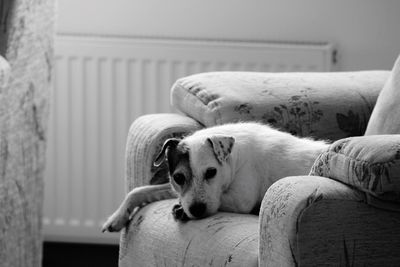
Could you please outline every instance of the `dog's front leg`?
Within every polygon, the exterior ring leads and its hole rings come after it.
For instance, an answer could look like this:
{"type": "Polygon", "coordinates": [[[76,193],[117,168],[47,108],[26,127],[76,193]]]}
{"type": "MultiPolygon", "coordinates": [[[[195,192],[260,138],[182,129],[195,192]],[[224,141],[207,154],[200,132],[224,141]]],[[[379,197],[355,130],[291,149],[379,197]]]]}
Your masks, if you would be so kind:
{"type": "Polygon", "coordinates": [[[102,232],[108,231],[111,232],[117,232],[121,230],[128,222],[131,218],[135,209],[149,203],[160,200],[173,198],[177,197],[175,193],[171,188],[170,183],[158,185],[151,185],[134,188],[133,190],[129,192],[123,201],[118,209],[111,215],[103,225],[102,232]]]}

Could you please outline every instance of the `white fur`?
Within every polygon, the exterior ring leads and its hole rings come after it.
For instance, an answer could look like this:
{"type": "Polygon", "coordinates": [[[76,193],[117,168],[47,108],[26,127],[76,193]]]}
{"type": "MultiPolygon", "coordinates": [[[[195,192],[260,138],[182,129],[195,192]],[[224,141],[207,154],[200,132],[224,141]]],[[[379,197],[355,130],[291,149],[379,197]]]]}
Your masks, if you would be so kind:
{"type": "MultiPolygon", "coordinates": [[[[326,142],[297,137],[262,124],[254,123],[234,123],[203,129],[184,139],[184,141],[191,149],[190,153],[193,172],[199,171],[197,179],[201,177],[199,170],[205,169],[209,165],[219,166],[216,164],[211,164],[214,160],[210,158],[210,152],[205,152],[196,146],[208,148],[204,144],[206,138],[213,135],[228,135],[234,137],[235,141],[232,152],[226,164],[230,167],[228,171],[223,165],[219,168],[229,176],[225,178],[224,184],[230,187],[224,191],[220,200],[219,210],[224,211],[243,213],[249,213],[257,203],[261,202],[267,189],[276,181],[284,177],[296,175],[304,175],[308,174],[312,165],[316,158],[328,145],[326,142]]],[[[186,205],[183,201],[182,205],[186,205]]]]}
{"type": "MultiPolygon", "coordinates": [[[[247,122],[249,123],[234,123],[202,129],[185,138],[181,142],[189,148],[190,165],[192,173],[192,180],[186,188],[180,188],[171,178],[171,187],[178,195],[184,210],[190,218],[194,218],[189,211],[190,205],[195,202],[204,202],[207,206],[206,216],[211,215],[218,211],[224,211],[240,213],[250,213],[253,208],[261,203],[265,193],[272,184],[283,177],[308,174],[313,163],[319,154],[328,147],[328,143],[305,138],[299,138],[266,125],[247,122]],[[210,145],[209,138],[214,137],[220,137],[226,136],[234,138],[233,149],[223,162],[216,155],[217,151],[210,145]],[[204,180],[204,172],[211,167],[217,169],[217,175],[208,181],[204,180]]],[[[126,213],[133,210],[133,206],[142,200],[132,200],[136,195],[131,193],[130,200],[128,196],[120,207],[108,220],[103,227],[103,231],[119,231],[126,223],[128,217],[126,213]]],[[[162,198],[169,198],[175,196],[171,189],[164,186],[163,197],[161,197],[160,189],[154,190],[154,194],[147,194],[146,203],[162,198]]]]}

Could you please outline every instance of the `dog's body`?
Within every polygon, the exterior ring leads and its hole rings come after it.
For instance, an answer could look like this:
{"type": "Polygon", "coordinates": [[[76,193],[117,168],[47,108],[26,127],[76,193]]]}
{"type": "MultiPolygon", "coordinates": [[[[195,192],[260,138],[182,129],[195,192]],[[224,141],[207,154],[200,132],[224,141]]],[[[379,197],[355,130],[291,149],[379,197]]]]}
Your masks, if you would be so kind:
{"type": "Polygon", "coordinates": [[[279,131],[268,126],[256,123],[237,123],[235,124],[227,124],[203,129],[181,140],[171,139],[166,141],[155,164],[159,164],[166,157],[168,161],[170,176],[170,184],[163,185],[139,187],[130,192],[120,207],[108,220],[103,227],[103,231],[119,231],[126,224],[133,209],[141,204],[178,196],[185,215],[191,219],[202,218],[214,214],[218,211],[223,211],[239,213],[249,213],[260,205],[266,191],[273,183],[282,178],[288,176],[308,174],[313,163],[319,154],[329,146],[326,142],[296,137],[287,133],[279,131]]]}

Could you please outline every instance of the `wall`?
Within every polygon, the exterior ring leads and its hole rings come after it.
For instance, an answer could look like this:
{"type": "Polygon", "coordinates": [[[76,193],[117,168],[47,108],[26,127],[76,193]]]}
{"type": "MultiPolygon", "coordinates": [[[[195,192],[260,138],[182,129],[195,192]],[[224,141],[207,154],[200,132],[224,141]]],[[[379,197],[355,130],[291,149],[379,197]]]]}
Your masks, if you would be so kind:
{"type": "Polygon", "coordinates": [[[400,0],[386,0],[382,1],[370,0],[338,0],[334,1],[324,0],[308,0],[298,1],[282,0],[278,1],[256,0],[205,0],[201,1],[185,0],[162,1],[158,0],[148,0],[144,1],[132,0],[59,0],[59,17],[58,32],[69,33],[79,33],[145,36],[160,36],[190,38],[234,39],[247,40],[322,41],[330,41],[336,43],[339,50],[338,70],[390,69],[396,57],[400,52],[400,0]]]}

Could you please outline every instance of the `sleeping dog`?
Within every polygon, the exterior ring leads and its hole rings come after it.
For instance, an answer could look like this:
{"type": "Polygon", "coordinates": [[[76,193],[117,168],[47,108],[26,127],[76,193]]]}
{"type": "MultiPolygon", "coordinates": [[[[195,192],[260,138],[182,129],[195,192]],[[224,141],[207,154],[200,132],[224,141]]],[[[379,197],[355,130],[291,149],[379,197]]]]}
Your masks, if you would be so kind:
{"type": "Polygon", "coordinates": [[[288,176],[308,174],[313,163],[319,154],[328,147],[328,143],[305,138],[300,138],[259,123],[233,123],[202,129],[183,139],[170,139],[166,140],[154,164],[158,166],[166,159],[169,167],[170,183],[161,185],[151,185],[136,188],[129,192],[119,208],[108,219],[103,226],[102,231],[120,231],[127,223],[137,207],[159,200],[178,197],[180,204],[173,207],[174,218],[183,219],[200,219],[214,214],[220,211],[239,213],[250,213],[258,208],[267,190],[273,183],[282,178],[288,176]]]}

